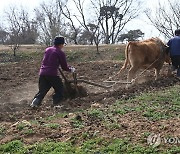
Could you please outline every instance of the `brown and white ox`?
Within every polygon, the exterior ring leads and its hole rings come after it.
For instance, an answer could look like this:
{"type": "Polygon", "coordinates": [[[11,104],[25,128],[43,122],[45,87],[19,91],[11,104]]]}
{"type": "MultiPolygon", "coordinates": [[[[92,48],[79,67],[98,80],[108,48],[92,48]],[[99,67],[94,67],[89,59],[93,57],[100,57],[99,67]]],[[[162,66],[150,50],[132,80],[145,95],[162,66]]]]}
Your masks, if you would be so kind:
{"type": "Polygon", "coordinates": [[[147,40],[141,41],[132,41],[127,44],[125,51],[125,55],[126,59],[123,66],[119,72],[118,73],[118,74],[122,72],[127,66],[129,63],[131,67],[130,67],[127,78],[128,82],[130,82],[135,78],[136,74],[136,72],[140,69],[150,69],[155,68],[155,79],[158,79],[160,71],[165,61],[166,62],[170,64],[170,58],[168,55],[167,50],[167,46],[158,38],[152,38],[147,40]]]}

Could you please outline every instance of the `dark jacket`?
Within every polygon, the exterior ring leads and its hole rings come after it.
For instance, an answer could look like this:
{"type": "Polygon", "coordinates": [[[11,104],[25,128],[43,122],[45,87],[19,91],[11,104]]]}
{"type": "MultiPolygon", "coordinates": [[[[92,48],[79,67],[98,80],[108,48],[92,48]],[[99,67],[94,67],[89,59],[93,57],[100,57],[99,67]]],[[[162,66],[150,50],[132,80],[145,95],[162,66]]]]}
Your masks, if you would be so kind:
{"type": "Polygon", "coordinates": [[[176,36],[174,37],[168,41],[167,45],[170,47],[170,56],[175,56],[180,55],[180,36],[176,36]]]}

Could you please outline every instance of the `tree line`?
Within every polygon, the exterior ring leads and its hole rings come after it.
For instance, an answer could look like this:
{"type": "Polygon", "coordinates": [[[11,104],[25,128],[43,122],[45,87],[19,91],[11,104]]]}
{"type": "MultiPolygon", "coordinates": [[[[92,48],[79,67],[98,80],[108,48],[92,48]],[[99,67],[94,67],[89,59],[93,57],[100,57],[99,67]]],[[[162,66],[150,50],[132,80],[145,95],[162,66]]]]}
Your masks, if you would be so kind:
{"type": "Polygon", "coordinates": [[[90,45],[95,44],[98,50],[98,44],[102,43],[107,44],[113,44],[119,42],[129,41],[134,40],[138,40],[139,38],[143,38],[144,34],[140,29],[133,29],[127,32],[124,32],[125,26],[136,18],[142,13],[146,15],[152,25],[156,27],[158,31],[162,33],[166,38],[171,38],[174,34],[174,30],[180,27],[180,11],[180,2],[177,0],[167,0],[166,6],[159,2],[159,5],[154,12],[153,10],[147,9],[142,0],[80,0],[52,0],[50,1],[45,1],[39,4],[40,5],[33,10],[34,15],[23,7],[11,6],[4,12],[6,20],[6,24],[1,23],[0,30],[0,43],[12,45],[12,49],[15,50],[18,48],[19,44],[29,44],[42,43],[48,46],[52,44],[52,40],[55,36],[60,35],[65,37],[68,43],[77,44],[88,44],[90,45]]]}

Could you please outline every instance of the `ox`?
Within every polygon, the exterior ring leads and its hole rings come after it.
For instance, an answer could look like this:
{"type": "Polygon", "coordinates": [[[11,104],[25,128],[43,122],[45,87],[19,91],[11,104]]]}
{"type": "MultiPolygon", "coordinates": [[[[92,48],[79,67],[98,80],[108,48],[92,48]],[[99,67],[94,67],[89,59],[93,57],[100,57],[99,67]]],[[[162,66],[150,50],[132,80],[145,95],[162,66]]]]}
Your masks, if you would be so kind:
{"type": "Polygon", "coordinates": [[[129,83],[133,79],[134,79],[135,76],[137,71],[142,68],[145,69],[150,69],[155,68],[155,79],[157,79],[159,75],[161,69],[165,61],[166,62],[170,64],[170,58],[168,55],[167,50],[167,46],[158,38],[152,38],[147,40],[141,41],[132,41],[127,44],[125,51],[125,55],[126,59],[123,66],[118,73],[118,74],[126,68],[129,62],[130,66],[127,79],[129,83]]]}

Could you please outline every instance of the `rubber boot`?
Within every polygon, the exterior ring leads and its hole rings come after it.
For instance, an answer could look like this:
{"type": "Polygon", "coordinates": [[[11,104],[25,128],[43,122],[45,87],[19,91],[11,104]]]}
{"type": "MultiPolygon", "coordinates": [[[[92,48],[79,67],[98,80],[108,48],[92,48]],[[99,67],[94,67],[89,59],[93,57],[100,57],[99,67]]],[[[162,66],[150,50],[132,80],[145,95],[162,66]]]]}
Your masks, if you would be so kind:
{"type": "Polygon", "coordinates": [[[33,108],[38,107],[41,105],[41,100],[37,98],[34,98],[30,106],[33,108]]]}

